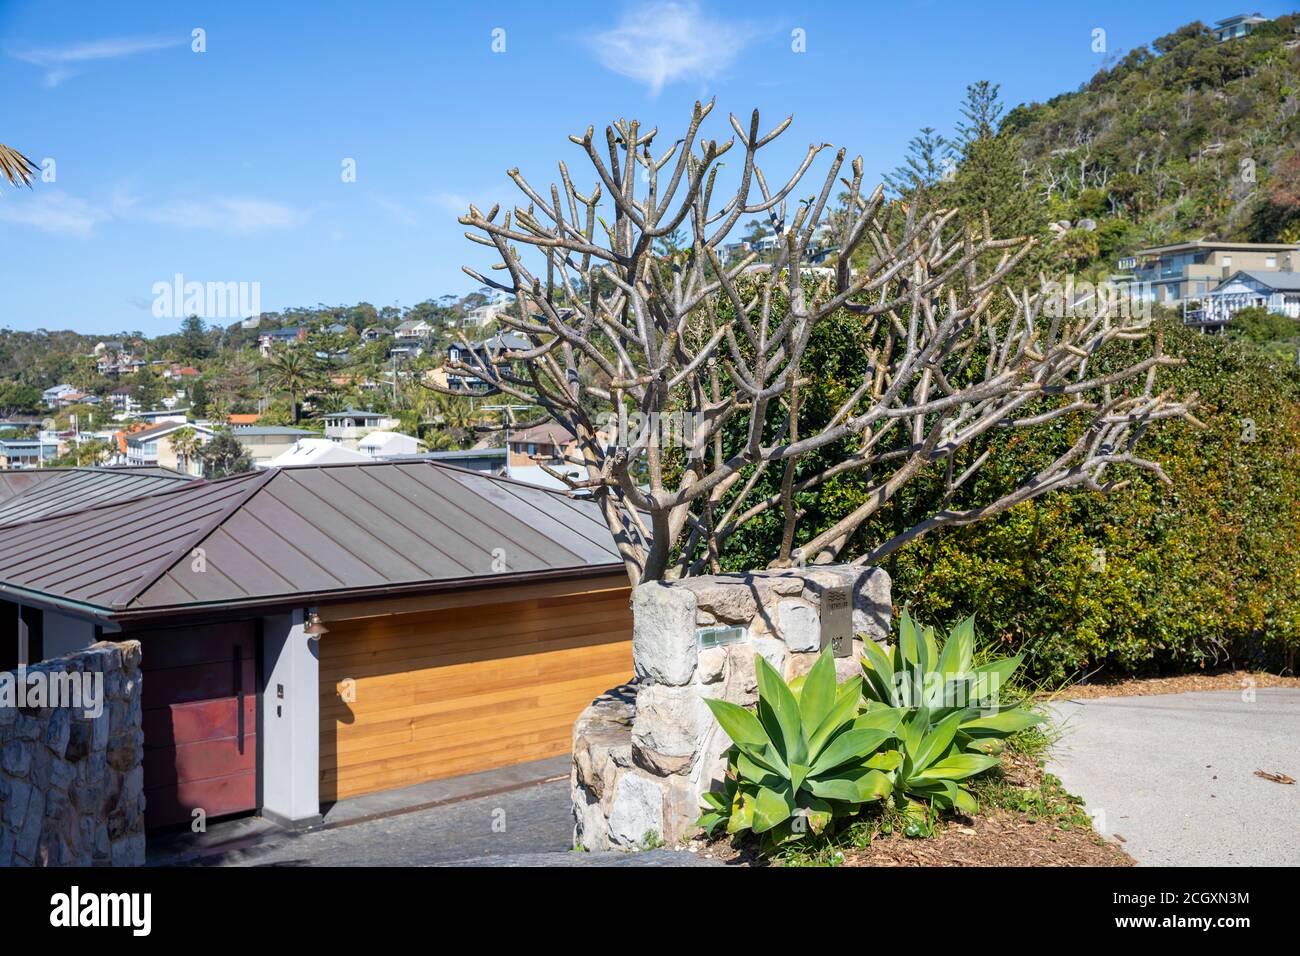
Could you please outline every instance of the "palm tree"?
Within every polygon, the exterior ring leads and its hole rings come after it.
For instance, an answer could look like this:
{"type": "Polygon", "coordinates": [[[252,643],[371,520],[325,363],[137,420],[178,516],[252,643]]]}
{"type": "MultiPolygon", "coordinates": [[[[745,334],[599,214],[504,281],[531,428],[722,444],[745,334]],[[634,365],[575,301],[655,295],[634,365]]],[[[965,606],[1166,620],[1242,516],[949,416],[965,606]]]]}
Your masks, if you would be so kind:
{"type": "Polygon", "coordinates": [[[317,377],[315,367],[311,357],[306,351],[287,345],[273,354],[266,362],[264,382],[272,389],[289,393],[292,407],[292,421],[296,424],[298,420],[298,396],[313,384],[317,377]]]}
{"type": "Polygon", "coordinates": [[[191,428],[181,428],[171,436],[171,445],[177,456],[180,470],[188,472],[190,463],[196,454],[200,444],[197,433],[191,428]]]}
{"type": "Polygon", "coordinates": [[[24,185],[31,186],[37,167],[30,159],[16,149],[0,144],[0,175],[12,186],[24,185]]]}
{"type": "Polygon", "coordinates": [[[420,422],[435,425],[437,430],[429,437],[430,446],[440,450],[461,448],[468,444],[476,426],[482,422],[482,413],[475,408],[471,399],[434,393],[420,404],[420,422]]]}

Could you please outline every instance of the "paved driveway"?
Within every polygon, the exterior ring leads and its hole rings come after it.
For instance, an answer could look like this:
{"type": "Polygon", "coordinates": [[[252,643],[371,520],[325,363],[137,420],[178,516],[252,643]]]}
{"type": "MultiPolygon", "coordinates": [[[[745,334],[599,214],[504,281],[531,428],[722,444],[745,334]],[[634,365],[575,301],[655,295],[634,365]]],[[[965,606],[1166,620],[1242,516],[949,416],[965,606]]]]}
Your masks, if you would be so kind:
{"type": "Polygon", "coordinates": [[[150,862],[156,865],[242,866],[629,866],[711,865],[716,863],[682,851],[582,853],[572,851],[573,824],[568,777],[554,779],[555,764],[567,768],[567,758],[433,783],[409,790],[357,798],[326,816],[326,827],[299,833],[290,833],[253,819],[215,824],[201,847],[178,840],[174,846],[151,849],[150,862]],[[428,796],[439,798],[438,804],[410,810],[428,796]],[[539,775],[535,783],[519,779],[529,770],[539,775]],[[506,784],[510,788],[486,793],[485,789],[506,784]]]}
{"type": "Polygon", "coordinates": [[[1284,785],[1255,776],[1257,770],[1284,774],[1300,781],[1300,689],[1255,689],[1253,699],[1244,699],[1241,691],[1204,692],[1057,703],[1056,710],[1062,734],[1047,768],[1060,777],[1068,790],[1083,797],[1101,832],[1122,837],[1127,851],[1143,865],[1300,865],[1300,784],[1284,785]]]}

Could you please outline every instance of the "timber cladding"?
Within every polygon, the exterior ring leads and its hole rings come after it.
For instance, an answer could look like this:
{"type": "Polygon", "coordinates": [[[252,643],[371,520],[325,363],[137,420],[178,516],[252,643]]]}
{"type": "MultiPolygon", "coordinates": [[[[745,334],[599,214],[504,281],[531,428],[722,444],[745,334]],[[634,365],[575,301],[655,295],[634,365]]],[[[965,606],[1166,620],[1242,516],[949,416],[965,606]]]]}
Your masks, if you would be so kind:
{"type": "Polygon", "coordinates": [[[501,590],[488,601],[481,591],[470,605],[329,621],[329,632],[320,641],[321,708],[320,797],[323,805],[347,797],[569,753],[574,720],[593,699],[632,676],[630,589],[595,586],[578,581],[561,588],[501,590]]]}

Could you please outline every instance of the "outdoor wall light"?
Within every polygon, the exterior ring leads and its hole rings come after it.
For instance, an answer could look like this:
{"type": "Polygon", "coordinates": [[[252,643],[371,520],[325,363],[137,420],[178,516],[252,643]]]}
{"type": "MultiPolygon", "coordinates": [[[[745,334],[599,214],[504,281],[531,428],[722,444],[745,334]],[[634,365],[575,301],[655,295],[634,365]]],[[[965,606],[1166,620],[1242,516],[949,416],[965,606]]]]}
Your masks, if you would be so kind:
{"type": "Polygon", "coordinates": [[[314,607],[306,611],[304,633],[314,640],[319,640],[320,637],[328,633],[328,629],[321,620],[319,613],[314,607]]]}

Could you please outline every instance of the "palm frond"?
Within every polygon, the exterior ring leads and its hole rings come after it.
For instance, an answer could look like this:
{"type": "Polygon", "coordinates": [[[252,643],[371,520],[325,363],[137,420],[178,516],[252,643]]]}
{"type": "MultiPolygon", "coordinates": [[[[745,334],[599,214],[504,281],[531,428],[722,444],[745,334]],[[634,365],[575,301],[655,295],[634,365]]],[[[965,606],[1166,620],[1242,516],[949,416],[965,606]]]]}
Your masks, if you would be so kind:
{"type": "Polygon", "coordinates": [[[35,163],[16,149],[0,144],[0,174],[12,186],[24,185],[30,187],[37,169],[35,163]]]}

